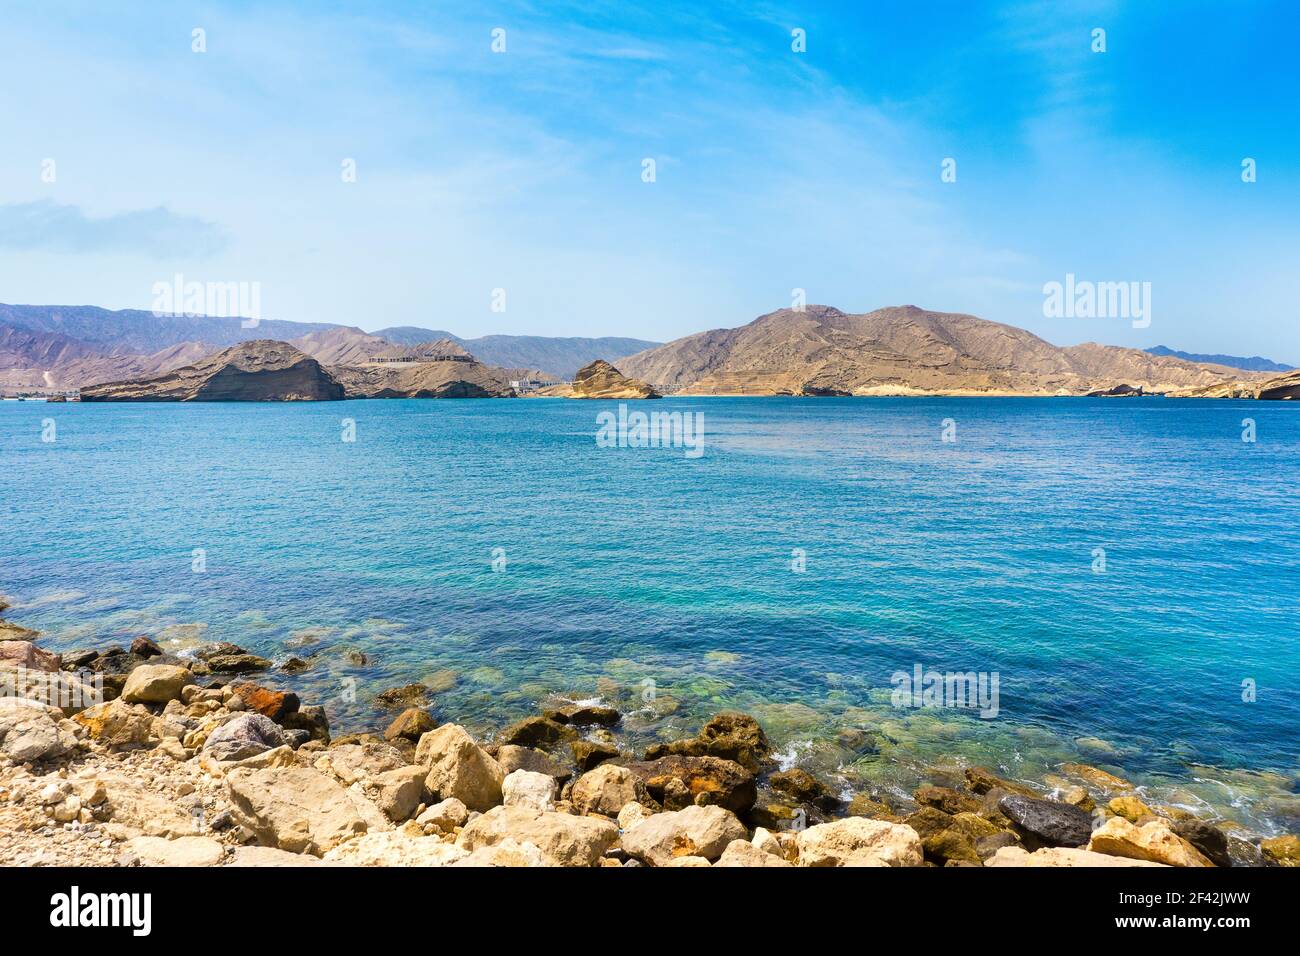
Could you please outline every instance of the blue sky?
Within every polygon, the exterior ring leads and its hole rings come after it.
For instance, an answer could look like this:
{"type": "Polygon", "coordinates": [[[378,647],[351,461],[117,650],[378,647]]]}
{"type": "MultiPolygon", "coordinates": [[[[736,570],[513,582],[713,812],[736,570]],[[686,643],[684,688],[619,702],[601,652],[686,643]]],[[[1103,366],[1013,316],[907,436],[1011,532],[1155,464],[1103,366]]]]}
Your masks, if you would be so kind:
{"type": "Polygon", "coordinates": [[[154,283],[172,279],[260,282],[264,317],[379,326],[410,323],[477,334],[627,335],[664,340],[712,327],[733,326],[790,303],[792,288],[850,312],[906,303],[1011,322],[1061,344],[1088,341],[1265,355],[1300,363],[1300,122],[1300,72],[1293,67],[1300,16],[1285,2],[1198,3],[1004,2],[813,4],[747,3],[86,3],[10,0],[0,45],[0,301],[150,308],[154,283]],[[1042,285],[1069,274],[1097,281],[1150,281],[1152,322],[1044,317],[1042,285]],[[1242,158],[1257,160],[1258,182],[1241,182],[1242,158]],[[957,182],[940,182],[941,162],[956,159],[957,182]],[[1093,28],[1106,29],[1106,53],[1091,52],[1093,28]],[[793,29],[806,30],[807,52],[790,49],[793,29]],[[191,52],[193,29],[206,31],[206,53],[191,52]],[[506,289],[506,312],[491,311],[495,288],[506,289]],[[505,53],[491,51],[493,29],[505,29],[505,53]],[[341,163],[356,160],[357,182],[343,182],[341,163]],[[656,181],[642,182],[643,159],[655,159],[656,181]]]}

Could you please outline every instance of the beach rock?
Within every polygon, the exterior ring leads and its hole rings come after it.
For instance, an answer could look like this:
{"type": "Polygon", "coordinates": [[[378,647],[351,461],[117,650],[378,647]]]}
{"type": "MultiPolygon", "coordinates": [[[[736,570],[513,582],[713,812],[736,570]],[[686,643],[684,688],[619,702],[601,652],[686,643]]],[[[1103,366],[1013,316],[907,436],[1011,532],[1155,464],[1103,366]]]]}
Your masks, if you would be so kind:
{"type": "Polygon", "coordinates": [[[696,737],[664,744],[653,745],[646,750],[645,759],[651,761],[670,755],[687,756],[711,756],[733,761],[753,775],[771,764],[771,746],[763,730],[755,718],[738,712],[722,712],[711,718],[696,737]]]}
{"type": "Polygon", "coordinates": [[[618,828],[613,822],[597,817],[584,817],[517,806],[512,807],[500,806],[491,809],[467,823],[457,839],[457,845],[471,852],[486,846],[493,846],[510,839],[522,844],[531,843],[541,851],[548,864],[554,866],[593,866],[618,838],[618,828]]]}
{"type": "Polygon", "coordinates": [[[612,817],[617,816],[628,803],[647,803],[650,799],[647,789],[641,779],[629,769],[611,764],[604,764],[584,774],[574,784],[570,798],[575,809],[580,813],[597,813],[612,817]]]}
{"type": "Polygon", "coordinates": [[[1009,831],[999,831],[986,836],[982,836],[976,839],[975,846],[977,854],[985,863],[1000,850],[1007,847],[1019,847],[1019,839],[1015,834],[1009,831]]]}
{"type": "Polygon", "coordinates": [[[516,745],[503,745],[498,748],[495,757],[505,774],[521,769],[546,774],[555,778],[560,782],[567,780],[571,775],[570,771],[553,758],[541,751],[516,745]]]}
{"type": "Polygon", "coordinates": [[[998,808],[1007,818],[1026,846],[1031,850],[1046,846],[1080,847],[1087,844],[1092,833],[1093,819],[1090,814],[1076,807],[1063,803],[1008,794],[999,800],[998,808]]]}
{"type": "Polygon", "coordinates": [[[1120,816],[1132,823],[1136,823],[1143,818],[1153,816],[1155,812],[1135,796],[1126,795],[1114,798],[1108,802],[1107,807],[1113,814],[1120,816]]]}
{"type": "Polygon", "coordinates": [[[617,725],[621,719],[621,714],[616,708],[598,705],[574,704],[545,711],[543,716],[559,723],[577,726],[597,726],[611,727],[617,725]]]}
{"type": "Polygon", "coordinates": [[[976,812],[981,808],[982,802],[973,796],[951,788],[927,785],[914,790],[914,798],[918,804],[934,808],[949,814],[955,814],[965,812],[976,812]]]}
{"type": "Polygon", "coordinates": [[[662,866],[675,868],[698,867],[708,868],[712,865],[707,858],[693,855],[688,855],[671,858],[662,866]]]}
{"type": "Polygon", "coordinates": [[[616,747],[608,744],[583,740],[572,741],[570,745],[579,773],[590,770],[604,762],[621,756],[616,747]]]}
{"type": "Polygon", "coordinates": [[[923,861],[923,848],[917,832],[909,826],[857,817],[851,817],[810,827],[797,834],[798,865],[805,867],[896,866],[920,866],[923,861]]]}
{"type": "MultiPolygon", "coordinates": [[[[924,858],[941,866],[951,862],[979,864],[981,859],[975,844],[979,837],[988,835],[987,831],[977,830],[978,824],[958,820],[953,816],[932,806],[924,806],[903,820],[921,837],[924,858]]],[[[992,829],[992,825],[980,820],[983,825],[992,829]]]]}
{"type": "Polygon", "coordinates": [[[260,714],[242,712],[211,732],[204,745],[204,751],[212,758],[221,761],[236,761],[246,759],[285,745],[285,741],[280,728],[275,722],[260,714]]]}
{"type": "Polygon", "coordinates": [[[424,788],[425,768],[417,766],[405,766],[379,774],[376,781],[380,788],[376,803],[388,819],[396,823],[404,822],[413,815],[420,804],[424,788]]]}
{"type": "Polygon", "coordinates": [[[469,811],[463,802],[454,798],[448,798],[428,808],[416,818],[416,823],[423,827],[431,824],[443,832],[450,833],[456,828],[462,826],[468,821],[469,811]]]}
{"type": "Polygon", "coordinates": [[[1293,834],[1287,834],[1261,841],[1260,850],[1267,861],[1272,864],[1285,867],[1295,867],[1300,866],[1300,837],[1293,834]]]}
{"type": "Polygon", "coordinates": [[[223,845],[210,837],[196,836],[187,836],[171,839],[149,836],[139,836],[126,841],[124,848],[138,859],[142,865],[156,867],[208,867],[220,864],[224,855],[223,845]]]}
{"type": "Polygon", "coordinates": [[[297,854],[275,848],[250,845],[235,848],[226,865],[233,867],[265,867],[278,868],[320,865],[319,858],[306,854],[297,854]]]}
{"type": "Polygon", "coordinates": [[[1217,827],[1189,815],[1173,822],[1172,829],[1179,836],[1188,842],[1208,858],[1216,867],[1231,867],[1233,863],[1226,834],[1217,827]]]}
{"type": "Polygon", "coordinates": [[[390,710],[400,708],[408,709],[424,707],[427,703],[429,690],[424,684],[413,683],[404,686],[387,689],[376,695],[374,702],[380,708],[390,710]]]}
{"type": "Polygon", "coordinates": [[[236,769],[226,775],[225,780],[234,818],[262,844],[297,853],[324,854],[345,840],[365,832],[367,827],[345,790],[331,778],[313,769],[296,766],[255,770],[236,769]]]}
{"type": "Polygon", "coordinates": [[[391,740],[402,738],[417,743],[422,735],[436,729],[437,724],[428,712],[418,707],[406,708],[397,718],[396,717],[384,732],[384,739],[391,740]]]}
{"type": "Polygon", "coordinates": [[[1156,819],[1138,827],[1122,817],[1110,818],[1092,834],[1087,848],[1094,852],[1181,867],[1208,867],[1214,864],[1188,842],[1177,835],[1164,819],[1156,819]]]}
{"type": "Polygon", "coordinates": [[[506,838],[496,845],[482,846],[453,864],[456,867],[496,867],[523,868],[546,867],[551,865],[545,855],[535,846],[529,843],[521,843],[511,838],[506,838]]]}
{"type": "Polygon", "coordinates": [[[625,831],[636,825],[652,815],[652,811],[640,802],[628,802],[617,812],[616,821],[621,831],[625,831]]]}
{"type": "Polygon", "coordinates": [[[230,654],[228,655],[217,655],[207,659],[206,663],[211,670],[216,673],[243,674],[269,669],[271,665],[270,660],[251,654],[230,654]]]}
{"type": "Polygon", "coordinates": [[[769,779],[769,784],[773,790],[783,792],[802,802],[811,803],[827,795],[826,787],[808,772],[798,768],[774,773],[769,779]]]}
{"type": "Polygon", "coordinates": [[[1020,847],[1008,846],[999,849],[983,864],[987,867],[1159,867],[1163,864],[1097,853],[1086,849],[1059,847],[1041,848],[1031,853],[1020,847]]]}
{"type": "Polygon", "coordinates": [[[573,728],[545,717],[533,716],[516,722],[503,730],[497,739],[499,745],[514,745],[532,747],[549,747],[566,740],[570,740],[576,737],[577,733],[573,728]]]}
{"type": "Polygon", "coordinates": [[[91,737],[110,747],[123,747],[146,744],[152,739],[153,715],[142,705],[130,704],[119,698],[89,707],[71,719],[85,728],[91,737]]]}
{"type": "Polygon", "coordinates": [[[146,636],[138,636],[132,642],[129,651],[132,655],[145,659],[162,655],[163,651],[155,642],[146,636]]]}
{"type": "Polygon", "coordinates": [[[243,700],[248,710],[262,715],[282,725],[285,717],[299,709],[300,701],[296,694],[269,689],[250,682],[236,682],[231,685],[231,689],[243,700]]]}
{"type": "Polygon", "coordinates": [[[719,806],[689,806],[682,810],[655,814],[622,833],[621,845],[628,854],[646,863],[662,867],[677,856],[698,856],[710,860],[717,859],[732,841],[749,839],[746,829],[734,813],[719,806]]]}
{"type": "Polygon", "coordinates": [[[422,736],[416,751],[416,763],[428,768],[425,784],[427,790],[439,799],[454,797],[460,800],[471,810],[485,811],[501,803],[504,773],[497,761],[479,747],[468,733],[459,725],[447,724],[422,736]]]}
{"type": "Polygon", "coordinates": [[[20,763],[58,758],[72,750],[76,744],[75,736],[60,726],[61,713],[56,709],[17,698],[0,697],[0,755],[20,763]]]}
{"type": "Polygon", "coordinates": [[[43,650],[28,640],[0,640],[0,667],[11,667],[48,672],[60,671],[62,661],[59,655],[43,650]]]}
{"type": "Polygon", "coordinates": [[[285,715],[282,719],[282,726],[286,729],[308,731],[312,740],[328,744],[330,740],[329,722],[323,707],[316,705],[301,706],[296,710],[285,715]]]}
{"type": "Polygon", "coordinates": [[[502,785],[503,804],[508,807],[520,806],[542,811],[555,809],[556,780],[552,776],[521,769],[505,776],[502,785]]]}
{"type": "Polygon", "coordinates": [[[754,806],[757,790],[754,776],[733,760],[709,756],[683,756],[673,755],[652,760],[628,763],[627,767],[640,778],[652,797],[664,806],[671,806],[672,789],[684,790],[692,801],[698,803],[703,801],[743,815],[754,806]]]}
{"type": "Polygon", "coordinates": [[[750,842],[743,840],[735,840],[728,845],[714,865],[721,867],[790,867],[792,866],[779,855],[766,852],[750,842]]]}
{"type": "Polygon", "coordinates": [[[450,843],[445,843],[435,837],[414,836],[400,830],[365,834],[346,841],[325,853],[322,860],[327,863],[350,866],[417,867],[435,867],[448,866],[467,857],[466,851],[450,843]]]}
{"type": "Polygon", "coordinates": [[[979,767],[972,767],[965,770],[964,774],[970,790],[978,795],[984,795],[995,789],[1000,789],[1006,793],[1033,798],[1037,798],[1038,794],[1032,789],[1024,785],[1013,782],[997,776],[985,768],[979,767]]]}
{"type": "Polygon", "coordinates": [[[385,773],[409,766],[408,762],[400,751],[390,744],[369,738],[353,744],[335,744],[315,762],[318,769],[331,773],[346,785],[376,780],[385,773]]]}

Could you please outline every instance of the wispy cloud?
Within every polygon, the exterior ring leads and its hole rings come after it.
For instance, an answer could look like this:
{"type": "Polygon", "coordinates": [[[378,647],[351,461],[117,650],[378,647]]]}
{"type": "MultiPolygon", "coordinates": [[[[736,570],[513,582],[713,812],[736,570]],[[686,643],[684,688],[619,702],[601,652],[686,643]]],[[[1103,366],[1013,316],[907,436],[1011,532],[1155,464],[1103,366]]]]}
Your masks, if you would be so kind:
{"type": "Polygon", "coordinates": [[[0,248],[68,253],[118,253],[142,255],[155,258],[202,257],[216,254],[226,247],[229,238],[220,226],[196,217],[174,213],[162,206],[150,209],[131,210],[100,217],[88,216],[79,206],[60,204],[50,199],[0,205],[0,248]]]}

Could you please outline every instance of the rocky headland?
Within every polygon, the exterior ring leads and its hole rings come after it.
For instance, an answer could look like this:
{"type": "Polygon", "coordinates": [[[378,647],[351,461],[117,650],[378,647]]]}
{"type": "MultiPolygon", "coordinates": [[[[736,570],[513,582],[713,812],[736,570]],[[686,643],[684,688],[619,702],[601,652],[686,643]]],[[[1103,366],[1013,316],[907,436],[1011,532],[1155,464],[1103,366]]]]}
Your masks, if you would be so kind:
{"type": "Polygon", "coordinates": [[[531,394],[538,397],[560,397],[580,399],[652,399],[662,397],[654,389],[642,381],[628,377],[607,361],[597,360],[578,370],[572,383],[544,387],[531,394]]]}
{"type": "MultiPolygon", "coordinates": [[[[1141,791],[1120,776],[1085,764],[1064,764],[1047,780],[1020,780],[972,765],[960,777],[918,787],[909,801],[878,793],[839,794],[798,766],[781,770],[762,725],[744,713],[719,712],[690,737],[653,744],[638,756],[620,744],[621,711],[594,701],[559,703],[479,740],[455,722],[439,722],[422,706],[408,706],[367,733],[332,736],[324,708],[304,704],[291,689],[292,659],[279,667],[233,644],[203,645],[184,657],[168,654],[146,636],[122,646],[57,655],[41,648],[33,631],[5,623],[0,658],[0,865],[776,867],[803,866],[1300,866],[1300,837],[1252,838],[1174,807],[1145,803],[1141,791]]],[[[380,694],[392,709],[419,699],[418,688],[403,687],[380,694]]]]}

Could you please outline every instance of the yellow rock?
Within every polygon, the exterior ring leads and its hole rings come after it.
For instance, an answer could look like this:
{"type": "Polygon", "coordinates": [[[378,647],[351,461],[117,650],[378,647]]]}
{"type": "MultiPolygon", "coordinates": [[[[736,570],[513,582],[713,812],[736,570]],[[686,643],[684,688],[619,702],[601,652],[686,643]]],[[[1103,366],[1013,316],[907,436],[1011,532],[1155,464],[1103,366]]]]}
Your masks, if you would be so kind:
{"type": "Polygon", "coordinates": [[[1293,834],[1287,834],[1262,841],[1260,847],[1265,856],[1275,864],[1287,867],[1300,867],[1300,837],[1293,834]]]}
{"type": "Polygon", "coordinates": [[[1060,766],[1062,771],[1085,781],[1104,790],[1123,791],[1129,791],[1134,789],[1132,784],[1125,780],[1100,769],[1089,765],[1077,763],[1065,763],[1060,766]]]}
{"type": "Polygon", "coordinates": [[[1181,867],[1206,867],[1214,865],[1193,846],[1173,832],[1165,820],[1152,820],[1139,827],[1120,816],[1108,818],[1104,825],[1093,832],[1087,849],[1095,852],[1181,867]]]}
{"type": "Polygon", "coordinates": [[[1135,796],[1127,795],[1111,799],[1107,806],[1114,814],[1127,820],[1132,823],[1137,823],[1141,818],[1153,815],[1154,811],[1135,796]]]}

